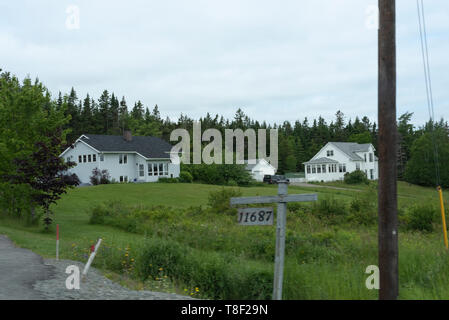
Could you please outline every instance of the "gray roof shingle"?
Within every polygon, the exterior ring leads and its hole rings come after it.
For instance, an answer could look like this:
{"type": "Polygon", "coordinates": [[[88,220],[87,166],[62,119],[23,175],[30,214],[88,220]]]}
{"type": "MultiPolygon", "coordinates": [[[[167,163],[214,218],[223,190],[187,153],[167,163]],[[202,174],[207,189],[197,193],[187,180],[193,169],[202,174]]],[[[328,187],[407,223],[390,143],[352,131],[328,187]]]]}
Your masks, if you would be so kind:
{"type": "Polygon", "coordinates": [[[306,162],[303,163],[305,164],[317,164],[334,163],[338,163],[338,161],[324,157],[320,158],[306,162]]]}
{"type": "Polygon", "coordinates": [[[148,136],[133,136],[131,141],[126,141],[123,136],[113,135],[84,134],[85,137],[81,137],[81,140],[101,152],[136,152],[147,158],[152,158],[163,159],[170,158],[169,152],[171,151],[172,145],[160,138],[148,136]]]}
{"type": "Polygon", "coordinates": [[[359,161],[363,161],[363,160],[360,156],[355,153],[358,152],[366,152],[369,150],[370,144],[361,144],[349,142],[330,142],[350,157],[351,160],[359,161]]]}

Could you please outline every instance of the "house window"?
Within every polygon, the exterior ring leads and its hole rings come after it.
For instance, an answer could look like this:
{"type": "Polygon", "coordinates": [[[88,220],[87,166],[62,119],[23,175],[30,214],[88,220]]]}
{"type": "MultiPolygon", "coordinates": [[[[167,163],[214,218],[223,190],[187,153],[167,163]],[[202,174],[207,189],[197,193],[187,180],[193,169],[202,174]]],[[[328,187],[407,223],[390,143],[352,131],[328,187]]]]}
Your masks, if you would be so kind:
{"type": "Polygon", "coordinates": [[[88,162],[93,162],[91,161],[92,159],[90,153],[88,156],[88,162]]]}
{"type": "Polygon", "coordinates": [[[93,163],[94,162],[98,161],[96,159],[96,154],[94,154],[92,155],[93,159],[93,163]]]}
{"type": "Polygon", "coordinates": [[[124,182],[128,182],[128,176],[124,176],[124,182]]]}
{"type": "Polygon", "coordinates": [[[365,153],[364,156],[364,161],[367,162],[367,157],[365,153]]]}
{"type": "Polygon", "coordinates": [[[100,161],[104,161],[104,154],[100,154],[100,161]]]}
{"type": "Polygon", "coordinates": [[[148,163],[148,176],[153,176],[153,165],[152,163],[148,163]]]}
{"type": "Polygon", "coordinates": [[[339,172],[342,173],[346,172],[346,165],[344,164],[339,164],[339,172]]]}
{"type": "Polygon", "coordinates": [[[322,165],[322,173],[326,173],[326,165],[322,165]]]}
{"type": "Polygon", "coordinates": [[[127,164],[127,154],[120,154],[119,157],[119,164],[127,164]]]}
{"type": "Polygon", "coordinates": [[[139,176],[142,177],[144,176],[144,166],[143,164],[139,164],[139,176]]]}
{"type": "Polygon", "coordinates": [[[80,154],[78,159],[79,163],[82,163],[82,157],[80,154]]]}
{"type": "Polygon", "coordinates": [[[153,170],[154,176],[160,175],[158,173],[158,165],[159,164],[155,163],[153,165],[153,170]]]}
{"type": "Polygon", "coordinates": [[[309,165],[306,166],[307,172],[309,175],[311,172],[311,166],[309,165]]]}
{"type": "Polygon", "coordinates": [[[327,156],[333,156],[334,154],[333,150],[328,150],[327,152],[327,156]]]}
{"type": "Polygon", "coordinates": [[[119,181],[122,182],[128,182],[128,176],[120,176],[119,181]]]}
{"type": "Polygon", "coordinates": [[[314,164],[312,167],[312,173],[316,173],[316,168],[314,164]]]}
{"type": "Polygon", "coordinates": [[[317,173],[321,173],[321,165],[318,165],[317,168],[317,173]]]}
{"type": "Polygon", "coordinates": [[[163,163],[159,163],[159,175],[164,175],[163,163]]]}
{"type": "Polygon", "coordinates": [[[123,176],[120,176],[119,181],[122,182],[124,181],[123,176]]]}
{"type": "Polygon", "coordinates": [[[360,170],[360,164],[358,163],[356,163],[356,170],[360,170]]]}
{"type": "Polygon", "coordinates": [[[167,176],[168,176],[168,163],[164,163],[164,168],[163,166],[164,170],[164,175],[167,176]]]}
{"type": "Polygon", "coordinates": [[[373,180],[374,180],[374,170],[372,169],[370,169],[370,179],[373,180]]]}
{"type": "Polygon", "coordinates": [[[373,155],[371,152],[369,155],[369,162],[373,162],[373,155]]]}
{"type": "Polygon", "coordinates": [[[84,163],[87,162],[86,159],[86,155],[83,155],[83,161],[84,163]]]}

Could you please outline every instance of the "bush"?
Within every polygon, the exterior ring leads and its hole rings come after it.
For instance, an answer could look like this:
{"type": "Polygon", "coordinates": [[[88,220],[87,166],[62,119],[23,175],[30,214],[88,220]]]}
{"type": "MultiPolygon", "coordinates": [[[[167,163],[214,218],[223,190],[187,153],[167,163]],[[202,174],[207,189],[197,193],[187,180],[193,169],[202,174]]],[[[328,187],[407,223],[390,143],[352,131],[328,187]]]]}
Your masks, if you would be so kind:
{"type": "MultiPolygon", "coordinates": [[[[357,194],[350,202],[349,210],[349,214],[347,218],[348,222],[354,222],[361,225],[372,225],[376,223],[378,215],[377,208],[377,199],[369,194],[359,195],[357,194]]],[[[372,194],[375,195],[375,193],[372,194]]]]}
{"type": "Polygon", "coordinates": [[[167,276],[186,285],[199,288],[200,292],[203,292],[203,297],[214,299],[270,299],[272,291],[272,268],[269,266],[242,261],[229,254],[199,251],[171,240],[151,238],[138,250],[138,255],[136,259],[136,272],[139,278],[144,279],[157,277],[162,269],[167,276]]]}
{"type": "Polygon", "coordinates": [[[337,216],[342,216],[347,213],[347,209],[345,203],[336,199],[332,197],[326,197],[313,203],[312,208],[313,212],[320,218],[333,218],[337,216]]]}
{"type": "Polygon", "coordinates": [[[360,170],[356,170],[350,173],[348,171],[344,176],[344,182],[347,184],[359,184],[364,183],[368,184],[369,182],[365,173],[360,170]]]}
{"type": "Polygon", "coordinates": [[[163,183],[176,183],[180,182],[178,178],[172,178],[164,177],[160,177],[158,180],[158,182],[163,183]]]}
{"type": "Polygon", "coordinates": [[[180,173],[179,180],[180,182],[185,183],[191,183],[193,182],[193,178],[191,174],[189,172],[185,171],[181,171],[180,173]]]}
{"type": "Polygon", "coordinates": [[[230,203],[230,197],[240,197],[242,194],[240,190],[232,188],[222,188],[221,190],[215,191],[210,192],[208,198],[208,203],[214,212],[219,213],[223,213],[232,215],[237,213],[235,208],[231,208],[230,203]]]}
{"type": "Polygon", "coordinates": [[[208,184],[223,185],[228,185],[229,181],[234,181],[240,186],[248,186],[253,180],[250,173],[245,169],[245,165],[229,164],[192,164],[188,165],[182,165],[181,172],[185,171],[190,173],[192,177],[193,181],[196,181],[208,184]]]}
{"type": "Polygon", "coordinates": [[[92,185],[107,184],[111,183],[110,180],[110,175],[107,169],[100,171],[97,167],[92,170],[92,174],[90,177],[90,181],[92,185]]]}
{"type": "Polygon", "coordinates": [[[416,205],[407,208],[404,219],[407,229],[412,230],[427,232],[432,232],[434,228],[433,227],[433,222],[435,221],[438,214],[438,211],[431,205],[420,204],[416,205]]]}

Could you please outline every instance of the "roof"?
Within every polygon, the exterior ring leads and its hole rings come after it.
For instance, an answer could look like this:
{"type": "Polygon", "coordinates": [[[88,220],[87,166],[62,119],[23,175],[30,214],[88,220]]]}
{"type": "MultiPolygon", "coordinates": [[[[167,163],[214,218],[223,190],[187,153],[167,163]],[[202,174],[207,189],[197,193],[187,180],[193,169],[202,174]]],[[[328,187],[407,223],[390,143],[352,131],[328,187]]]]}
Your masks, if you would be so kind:
{"type": "Polygon", "coordinates": [[[246,165],[246,170],[250,170],[250,171],[258,164],[263,160],[270,166],[272,165],[269,162],[262,158],[263,159],[256,159],[244,160],[244,162],[246,165]],[[249,161],[253,162],[254,161],[257,163],[248,163],[249,161]]]}
{"type": "Polygon", "coordinates": [[[350,142],[329,142],[334,145],[343,152],[349,156],[351,160],[359,161],[363,161],[363,160],[360,156],[355,153],[358,152],[365,152],[369,151],[371,144],[361,144],[350,142]]]}
{"type": "Polygon", "coordinates": [[[108,135],[84,134],[79,139],[97,150],[101,152],[136,152],[147,158],[152,158],[161,159],[170,158],[170,152],[172,148],[172,145],[160,138],[148,136],[133,136],[131,141],[127,141],[120,135],[108,135]]]}
{"type": "Polygon", "coordinates": [[[306,162],[303,163],[305,164],[316,164],[333,163],[338,163],[338,161],[324,157],[316,159],[306,162]]]}

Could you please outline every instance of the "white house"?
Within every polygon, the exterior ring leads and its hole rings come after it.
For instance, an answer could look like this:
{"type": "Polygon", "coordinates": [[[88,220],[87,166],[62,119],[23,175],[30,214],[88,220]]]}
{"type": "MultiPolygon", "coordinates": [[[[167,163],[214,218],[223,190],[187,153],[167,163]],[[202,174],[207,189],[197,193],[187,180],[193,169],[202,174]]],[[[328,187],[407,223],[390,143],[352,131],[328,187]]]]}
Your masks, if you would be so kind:
{"type": "Polygon", "coordinates": [[[344,142],[329,142],[309,161],[304,163],[305,167],[305,175],[306,181],[328,181],[343,180],[345,172],[352,172],[358,169],[364,172],[370,180],[378,180],[378,158],[374,155],[375,150],[373,144],[363,144],[344,142]]]}
{"type": "Polygon", "coordinates": [[[269,162],[264,159],[255,159],[251,160],[246,160],[245,162],[246,166],[246,170],[250,172],[253,178],[257,181],[263,181],[264,175],[275,175],[276,169],[276,168],[269,163],[269,162]]]}
{"type": "Polygon", "coordinates": [[[68,148],[59,156],[66,160],[75,162],[76,166],[68,170],[71,173],[75,173],[82,183],[90,183],[90,177],[94,168],[98,168],[100,171],[105,169],[109,171],[110,179],[119,182],[155,182],[161,177],[179,177],[180,171],[180,165],[172,163],[170,159],[170,153],[172,146],[165,141],[157,137],[141,136],[137,136],[133,137],[129,131],[125,131],[124,136],[106,135],[83,134],[68,148]]]}

